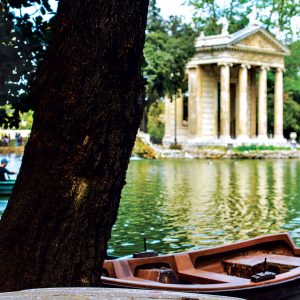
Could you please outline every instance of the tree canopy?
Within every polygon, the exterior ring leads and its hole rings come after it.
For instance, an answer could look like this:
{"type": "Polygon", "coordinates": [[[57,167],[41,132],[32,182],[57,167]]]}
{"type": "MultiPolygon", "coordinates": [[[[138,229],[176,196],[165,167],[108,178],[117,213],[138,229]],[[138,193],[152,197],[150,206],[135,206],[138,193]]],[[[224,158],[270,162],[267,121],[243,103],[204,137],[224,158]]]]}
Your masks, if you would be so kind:
{"type": "Polygon", "coordinates": [[[290,44],[291,56],[286,57],[286,70],[284,80],[285,99],[284,106],[284,128],[287,135],[292,131],[300,132],[300,126],[299,122],[300,118],[300,75],[299,77],[300,69],[299,63],[300,59],[300,40],[299,40],[290,44]]]}
{"type": "Polygon", "coordinates": [[[52,10],[47,0],[17,0],[5,0],[0,2],[0,33],[1,37],[0,48],[0,64],[1,68],[0,81],[0,125],[7,127],[18,127],[20,120],[20,114],[34,108],[34,102],[32,98],[28,98],[28,92],[35,74],[37,66],[40,62],[49,40],[51,31],[51,21],[44,20],[42,16],[48,13],[52,13],[52,10]],[[31,6],[32,14],[27,13],[23,13],[24,9],[26,12],[31,6]]]}
{"type": "Polygon", "coordinates": [[[142,129],[147,130],[153,134],[153,140],[160,141],[163,134],[163,127],[159,116],[162,112],[161,109],[157,109],[157,105],[152,103],[162,100],[163,97],[167,96],[172,99],[177,94],[182,91],[184,93],[187,89],[187,81],[185,77],[185,65],[195,52],[194,44],[197,33],[192,25],[185,22],[182,17],[172,16],[167,20],[163,19],[160,14],[160,10],[156,4],[156,0],[150,0],[146,34],[146,41],[144,49],[144,53],[145,61],[143,67],[143,74],[146,86],[146,104],[144,118],[146,118],[148,114],[151,104],[155,105],[152,110],[150,118],[151,123],[148,127],[142,129]]]}
{"type": "MultiPolygon", "coordinates": [[[[186,0],[186,4],[195,8],[193,25],[186,23],[181,17],[173,16],[166,20],[162,18],[156,0],[150,0],[144,54],[143,74],[146,87],[145,97],[147,115],[151,104],[167,95],[171,98],[180,91],[187,91],[187,82],[184,75],[186,62],[193,55],[195,38],[202,30],[205,35],[218,34],[221,30],[221,25],[217,25],[217,20],[224,16],[229,20],[229,31],[233,32],[245,27],[251,14],[263,23],[267,30],[278,28],[283,32],[285,41],[290,47],[292,51],[292,55],[286,59],[285,90],[289,96],[284,98],[291,104],[285,103],[286,124],[287,128],[293,128],[288,120],[294,120],[294,114],[295,108],[298,104],[297,88],[299,79],[297,65],[297,40],[292,42],[292,20],[299,15],[300,6],[295,2],[290,0],[284,1],[275,0],[257,1],[255,9],[251,0],[232,0],[226,3],[218,0],[201,1],[197,0],[186,0]]],[[[0,125],[9,126],[17,126],[20,120],[20,113],[35,108],[35,99],[27,97],[37,66],[41,61],[51,35],[53,19],[43,19],[46,14],[54,14],[47,0],[6,0],[1,2],[0,21],[0,30],[3,37],[0,49],[1,60],[0,91],[0,125]],[[29,14],[27,9],[31,7],[33,12],[29,14]]],[[[272,90],[273,79],[269,77],[270,81],[272,90]]],[[[272,126],[272,113],[269,126],[272,126]]]]}
{"type": "Polygon", "coordinates": [[[146,80],[146,96],[152,101],[156,100],[167,95],[171,97],[177,94],[179,90],[183,90],[186,88],[184,78],[185,66],[189,58],[193,55],[195,50],[194,46],[194,42],[197,35],[195,31],[191,25],[184,22],[181,17],[171,16],[168,20],[164,20],[160,14],[160,10],[156,5],[156,0],[151,0],[150,2],[147,27],[145,49],[144,47],[145,64],[143,68],[143,74],[146,80]]]}
{"type": "Polygon", "coordinates": [[[229,32],[233,32],[242,29],[248,22],[249,15],[253,14],[256,19],[261,21],[265,26],[267,30],[278,28],[280,31],[285,33],[284,39],[286,43],[291,43],[293,36],[293,29],[291,25],[292,19],[300,15],[300,7],[298,1],[288,0],[284,1],[278,0],[258,0],[253,3],[253,1],[245,0],[232,0],[228,1],[210,0],[205,1],[199,0],[185,0],[186,4],[195,7],[194,20],[196,27],[207,35],[217,34],[220,33],[221,27],[216,24],[218,19],[225,16],[229,22],[229,32]]]}

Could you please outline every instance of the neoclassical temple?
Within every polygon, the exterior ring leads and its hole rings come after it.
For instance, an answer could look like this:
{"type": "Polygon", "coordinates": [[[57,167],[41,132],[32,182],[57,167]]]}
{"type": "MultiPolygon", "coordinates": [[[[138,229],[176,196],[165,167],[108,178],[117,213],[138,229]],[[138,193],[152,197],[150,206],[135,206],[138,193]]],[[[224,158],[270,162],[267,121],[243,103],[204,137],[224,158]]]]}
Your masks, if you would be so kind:
{"type": "Polygon", "coordinates": [[[257,21],[251,20],[246,28],[232,34],[228,34],[228,23],[223,19],[223,29],[221,35],[209,36],[200,35],[196,42],[196,53],[186,66],[186,70],[188,78],[188,94],[172,100],[166,98],[165,105],[165,135],[163,141],[165,145],[176,142],[184,144],[198,145],[205,144],[226,144],[230,143],[237,144],[251,143],[262,144],[281,144],[285,142],[283,135],[283,83],[284,57],[290,53],[289,49],[285,46],[270,33],[257,21]],[[274,132],[270,132],[267,127],[267,95],[267,72],[273,72],[275,77],[274,100],[274,132]]]}

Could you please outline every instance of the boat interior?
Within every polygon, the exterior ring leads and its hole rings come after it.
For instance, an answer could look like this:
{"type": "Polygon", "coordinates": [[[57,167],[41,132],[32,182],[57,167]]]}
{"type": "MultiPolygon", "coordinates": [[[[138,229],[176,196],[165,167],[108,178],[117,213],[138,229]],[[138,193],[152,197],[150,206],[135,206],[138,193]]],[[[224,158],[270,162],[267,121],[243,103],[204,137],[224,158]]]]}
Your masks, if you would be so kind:
{"type": "Polygon", "coordinates": [[[243,286],[266,284],[266,280],[269,282],[276,282],[295,277],[300,275],[300,249],[296,248],[293,242],[288,234],[277,234],[264,237],[256,238],[246,241],[209,249],[151,257],[127,259],[108,260],[104,262],[102,279],[103,283],[114,284],[125,286],[135,286],[163,288],[170,285],[180,287],[185,286],[184,290],[196,288],[199,290],[204,289],[216,289],[239,288],[243,286]],[[260,282],[253,282],[252,277],[257,274],[262,274],[260,282]],[[265,273],[274,274],[273,278],[268,277],[264,278],[265,273]]]}

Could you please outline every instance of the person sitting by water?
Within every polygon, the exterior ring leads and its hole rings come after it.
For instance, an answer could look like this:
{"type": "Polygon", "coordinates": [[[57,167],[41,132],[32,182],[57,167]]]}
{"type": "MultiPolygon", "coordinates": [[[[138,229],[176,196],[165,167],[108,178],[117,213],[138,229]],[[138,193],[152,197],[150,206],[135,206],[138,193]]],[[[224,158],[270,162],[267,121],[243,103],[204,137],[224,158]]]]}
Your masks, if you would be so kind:
{"type": "Polygon", "coordinates": [[[10,171],[6,169],[6,167],[9,161],[5,158],[4,157],[1,161],[0,168],[0,181],[5,181],[7,180],[5,176],[5,173],[9,175],[13,174],[17,174],[16,172],[10,171]]]}

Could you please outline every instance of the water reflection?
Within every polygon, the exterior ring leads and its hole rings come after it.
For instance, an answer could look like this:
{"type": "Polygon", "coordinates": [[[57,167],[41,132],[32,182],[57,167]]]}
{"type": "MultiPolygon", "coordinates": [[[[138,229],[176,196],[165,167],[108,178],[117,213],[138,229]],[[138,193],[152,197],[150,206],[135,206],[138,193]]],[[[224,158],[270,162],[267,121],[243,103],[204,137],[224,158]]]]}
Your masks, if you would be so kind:
{"type": "MultiPolygon", "coordinates": [[[[236,241],[270,233],[289,231],[298,245],[300,244],[300,160],[221,160],[217,161],[207,160],[178,160],[150,161],[131,161],[127,176],[127,185],[123,191],[117,222],[113,229],[109,250],[111,254],[122,255],[143,250],[143,237],[147,235],[149,247],[163,253],[175,252],[212,246],[236,241]]],[[[22,157],[10,156],[10,169],[18,170],[22,157]]],[[[0,217],[8,201],[4,197],[0,202],[0,217]]]]}
{"type": "Polygon", "coordinates": [[[142,249],[142,236],[147,235],[152,247],[160,252],[175,252],[195,248],[207,247],[266,234],[290,230],[296,242],[300,243],[300,231],[298,227],[300,223],[300,206],[297,201],[300,191],[300,186],[298,180],[300,173],[300,160],[268,160],[212,161],[204,160],[188,161],[177,161],[136,161],[131,163],[127,178],[127,185],[123,192],[118,220],[113,230],[113,234],[110,244],[110,253],[125,254],[142,249]]]}

